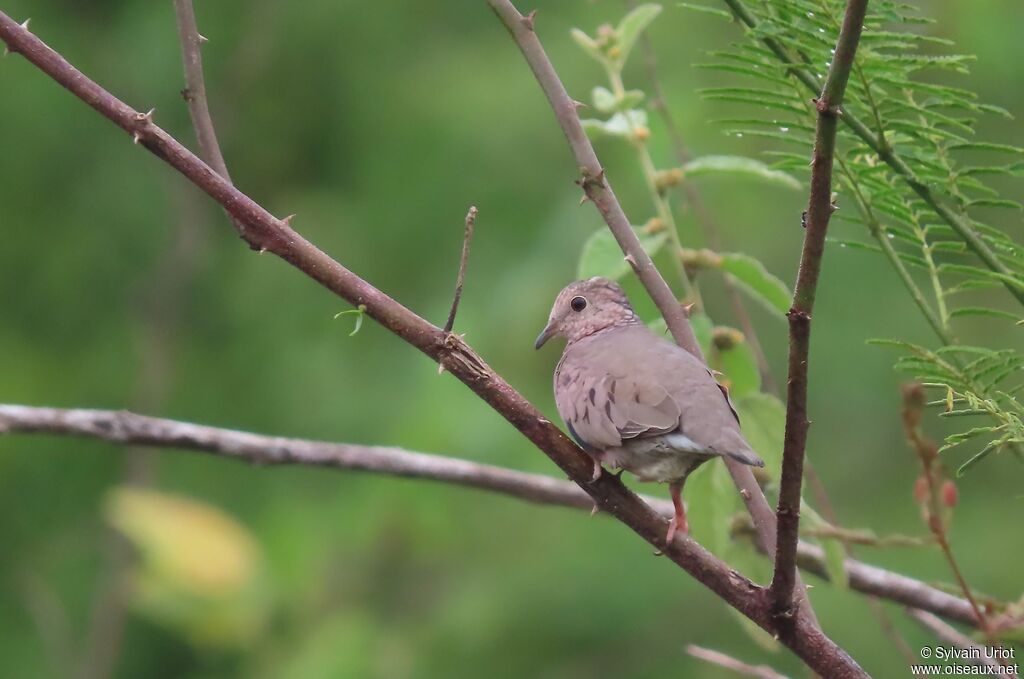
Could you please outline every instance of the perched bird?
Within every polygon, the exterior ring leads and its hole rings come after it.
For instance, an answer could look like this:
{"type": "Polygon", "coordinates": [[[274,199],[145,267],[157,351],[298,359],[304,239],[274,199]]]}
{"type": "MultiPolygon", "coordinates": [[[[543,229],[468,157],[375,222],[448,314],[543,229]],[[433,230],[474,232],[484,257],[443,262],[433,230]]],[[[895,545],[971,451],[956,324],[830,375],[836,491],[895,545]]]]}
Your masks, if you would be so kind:
{"type": "Polygon", "coordinates": [[[750,466],[765,466],[741,434],[737,415],[724,388],[700,360],[682,348],[656,335],[637,317],[621,287],[606,279],[598,277],[569,284],[557,296],[547,323],[534,344],[538,349],[553,336],[566,337],[567,344],[553,376],[556,407],[576,441],[593,458],[595,482],[602,475],[602,463],[632,472],[642,481],[668,483],[675,511],[665,540],[671,542],[677,530],[689,532],[680,492],[689,473],[714,456],[727,456],[750,466]]]}

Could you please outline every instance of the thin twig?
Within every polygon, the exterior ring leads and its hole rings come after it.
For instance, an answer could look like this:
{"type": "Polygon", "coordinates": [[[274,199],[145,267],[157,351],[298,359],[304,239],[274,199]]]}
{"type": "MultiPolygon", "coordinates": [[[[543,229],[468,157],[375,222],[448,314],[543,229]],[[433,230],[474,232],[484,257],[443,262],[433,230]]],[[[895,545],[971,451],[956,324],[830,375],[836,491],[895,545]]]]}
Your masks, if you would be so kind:
{"type": "MultiPolygon", "coordinates": [[[[0,435],[33,434],[84,437],[116,444],[208,452],[221,458],[256,464],[291,464],[353,470],[434,481],[495,492],[538,504],[569,507],[590,511],[594,502],[577,484],[547,476],[516,471],[445,456],[412,452],[397,448],[331,443],[262,435],[138,415],[124,411],[47,408],[0,404],[0,435]]],[[[977,624],[968,602],[911,578],[849,559],[845,566],[853,590],[926,610],[960,622],[977,624]]],[[[816,575],[827,578],[823,549],[802,542],[799,547],[800,565],[816,575]]],[[[659,515],[667,519],[675,512],[669,500],[641,496],[659,515]]],[[[753,530],[747,517],[746,524],[736,528],[738,534],[753,536],[753,530]]]]}
{"type": "MultiPolygon", "coordinates": [[[[365,304],[367,315],[442,365],[521,432],[593,498],[595,504],[619,520],[730,605],[769,632],[775,626],[764,590],[742,577],[691,539],[678,539],[666,544],[664,519],[610,474],[592,482],[592,465],[582,451],[476,354],[462,339],[427,322],[338,263],[215,172],[154,122],[151,115],[131,108],[84,75],[23,26],[0,11],[0,40],[123,130],[141,146],[169,164],[222,205],[244,228],[239,235],[255,249],[272,252],[353,305],[365,304]]],[[[862,669],[811,621],[802,618],[784,643],[814,670],[841,679],[866,676],[862,669]]],[[[599,197],[606,194],[599,174],[589,178],[602,187],[587,189],[599,197]]],[[[686,320],[679,307],[679,317],[686,320]]]]}
{"type": "Polygon", "coordinates": [[[462,294],[475,223],[478,212],[476,206],[471,206],[465,217],[465,231],[454,295],[450,311],[443,330],[447,333],[452,331],[462,294]]]}
{"type": "Polygon", "coordinates": [[[807,412],[808,362],[811,319],[829,220],[832,213],[832,170],[840,108],[866,14],[867,0],[849,0],[833,58],[824,87],[817,101],[818,123],[812,164],[811,189],[808,205],[804,241],[792,306],[788,314],[790,328],[789,369],[785,434],[777,516],[778,536],[774,573],[770,590],[783,635],[788,634],[793,616],[800,613],[795,607],[796,550],[799,530],[799,512],[802,493],[803,468],[809,422],[807,412]]]}
{"type": "Polygon", "coordinates": [[[209,109],[202,62],[201,45],[205,40],[199,32],[192,0],[174,0],[174,5],[186,82],[186,88],[182,93],[187,105],[200,149],[200,155],[210,167],[227,180],[231,181],[225,161],[219,145],[216,132],[209,109]]]}
{"type": "Polygon", "coordinates": [[[833,525],[825,525],[817,527],[804,529],[803,533],[810,537],[825,539],[835,539],[845,544],[884,548],[895,547],[924,547],[932,545],[934,541],[929,537],[911,536],[896,534],[884,536],[878,536],[869,531],[850,529],[833,525]]]}
{"type": "MultiPolygon", "coordinates": [[[[989,657],[991,651],[960,632],[932,613],[912,608],[905,608],[907,615],[916,621],[935,636],[942,643],[967,651],[963,659],[972,664],[982,667],[999,668],[1002,664],[993,657],[989,657]]],[[[999,676],[1014,676],[1016,675],[1003,673],[999,676]]]]}
{"type": "MultiPolygon", "coordinates": [[[[547,99],[566,138],[583,176],[581,183],[587,197],[593,201],[643,285],[663,316],[675,341],[704,362],[704,358],[682,307],[640,243],[611,188],[594,150],[580,122],[575,103],[568,94],[534,31],[534,16],[524,17],[509,0],[487,0],[507,29],[524,56],[547,99]]],[[[749,466],[729,458],[725,462],[769,554],[774,554],[776,539],[775,516],[749,466]]],[[[801,605],[807,617],[813,622],[814,614],[807,597],[801,597],[801,605]]]]}
{"type": "Polygon", "coordinates": [[[729,670],[741,675],[758,679],[788,679],[785,675],[779,673],[767,665],[751,665],[719,651],[712,650],[691,644],[686,646],[686,652],[693,657],[729,670]]]}

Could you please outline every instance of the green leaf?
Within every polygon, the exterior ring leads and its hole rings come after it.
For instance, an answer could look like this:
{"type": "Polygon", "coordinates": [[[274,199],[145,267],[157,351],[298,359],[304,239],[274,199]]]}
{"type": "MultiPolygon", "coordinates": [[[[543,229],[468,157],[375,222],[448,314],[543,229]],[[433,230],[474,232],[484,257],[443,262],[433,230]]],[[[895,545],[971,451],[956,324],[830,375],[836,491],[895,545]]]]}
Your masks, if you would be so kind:
{"type": "Polygon", "coordinates": [[[954,310],[948,314],[951,317],[974,316],[988,316],[1015,321],[1024,321],[1014,314],[1000,310],[993,309],[982,307],[963,307],[954,310]]]}
{"type": "Polygon", "coordinates": [[[621,97],[616,97],[612,92],[605,88],[599,86],[592,89],[592,99],[595,109],[602,113],[607,114],[618,112],[634,108],[638,106],[644,101],[645,95],[641,90],[629,90],[623,93],[621,97]]]}
{"type": "MultiPolygon", "coordinates": [[[[629,273],[630,269],[618,244],[609,230],[602,228],[592,234],[584,244],[578,264],[577,277],[583,279],[598,276],[603,276],[616,281],[629,273]]],[[[649,235],[637,232],[637,234],[643,248],[653,257],[666,242],[667,236],[663,233],[649,235]]]]}
{"type": "Polygon", "coordinates": [[[952,434],[946,437],[944,445],[938,450],[941,453],[958,445],[978,436],[995,433],[1003,428],[996,426],[985,426],[973,428],[964,432],[952,434]]]}
{"type": "Polygon", "coordinates": [[[721,257],[721,269],[731,275],[750,295],[770,309],[777,312],[783,316],[787,313],[791,305],[792,296],[785,283],[773,275],[756,259],[747,255],[738,253],[723,253],[721,257]]]}
{"type": "Polygon", "coordinates": [[[600,49],[597,42],[580,29],[576,28],[572,28],[570,34],[572,38],[587,54],[600,63],[604,64],[607,61],[605,56],[600,49]]]}
{"type": "Polygon", "coordinates": [[[753,351],[741,333],[729,328],[716,328],[716,339],[712,355],[712,365],[726,376],[724,382],[734,398],[752,392],[760,392],[761,382],[760,373],[753,351]]]}
{"type": "Polygon", "coordinates": [[[621,20],[616,30],[618,41],[619,53],[615,55],[615,60],[620,69],[627,60],[636,42],[642,33],[653,21],[663,8],[657,4],[644,4],[636,7],[621,20]]]}
{"type": "Polygon", "coordinates": [[[614,112],[616,105],[616,98],[613,93],[606,88],[599,86],[592,89],[592,101],[596,110],[606,114],[614,112]]]}
{"type": "Polygon", "coordinates": [[[974,465],[982,460],[992,452],[996,450],[1006,443],[1006,438],[1001,438],[990,442],[980,451],[966,461],[957,469],[956,476],[961,477],[974,465]]]}
{"type": "Polygon", "coordinates": [[[219,509],[188,497],[172,495],[148,489],[123,486],[110,490],[105,500],[105,517],[134,547],[140,558],[127,583],[130,604],[143,615],[180,634],[197,646],[211,648],[245,647],[260,635],[268,613],[261,580],[262,556],[258,542],[247,528],[219,509]]]}
{"type": "Polygon", "coordinates": [[[688,3],[679,3],[679,7],[710,14],[729,21],[732,21],[732,13],[716,8],[700,5],[696,5],[688,3]]]}
{"type": "Polygon", "coordinates": [[[741,420],[743,433],[750,445],[766,463],[766,469],[772,472],[780,466],[785,426],[785,406],[776,396],[758,392],[749,392],[736,397],[733,401],[741,420]]]}
{"type": "Polygon", "coordinates": [[[641,109],[634,109],[616,113],[606,121],[595,119],[587,119],[581,120],[582,126],[592,140],[596,140],[606,137],[611,137],[623,139],[630,139],[637,128],[647,126],[647,113],[641,109]]]}
{"type": "Polygon", "coordinates": [[[356,314],[355,326],[349,336],[355,336],[361,328],[367,307],[363,304],[360,304],[357,308],[343,311],[335,314],[334,319],[336,320],[342,316],[350,314],[356,314]]]}
{"type": "Polygon", "coordinates": [[[722,174],[746,176],[793,189],[801,189],[801,183],[790,174],[772,168],[764,163],[753,159],[740,156],[722,156],[705,156],[697,158],[683,165],[681,169],[687,176],[696,176],[722,174]]]}

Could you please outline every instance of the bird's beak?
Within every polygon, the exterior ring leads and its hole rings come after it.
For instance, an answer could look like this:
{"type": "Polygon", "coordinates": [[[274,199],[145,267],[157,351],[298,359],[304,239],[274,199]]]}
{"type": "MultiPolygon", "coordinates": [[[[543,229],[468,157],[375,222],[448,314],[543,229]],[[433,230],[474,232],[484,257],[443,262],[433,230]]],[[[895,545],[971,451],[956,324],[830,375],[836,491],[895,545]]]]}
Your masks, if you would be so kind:
{"type": "Polygon", "coordinates": [[[535,342],[535,349],[539,349],[554,335],[555,331],[554,324],[550,321],[538,336],[535,342]]]}

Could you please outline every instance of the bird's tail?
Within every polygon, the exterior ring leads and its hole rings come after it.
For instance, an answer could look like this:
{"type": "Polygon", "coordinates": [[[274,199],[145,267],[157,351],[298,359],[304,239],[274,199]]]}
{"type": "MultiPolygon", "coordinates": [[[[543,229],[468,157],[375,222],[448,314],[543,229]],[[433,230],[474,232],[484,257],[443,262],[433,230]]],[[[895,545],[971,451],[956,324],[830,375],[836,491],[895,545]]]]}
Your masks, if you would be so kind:
{"type": "Polygon", "coordinates": [[[748,448],[747,449],[739,452],[732,452],[726,453],[727,456],[749,466],[760,467],[766,466],[764,462],[752,449],[748,448]]]}

